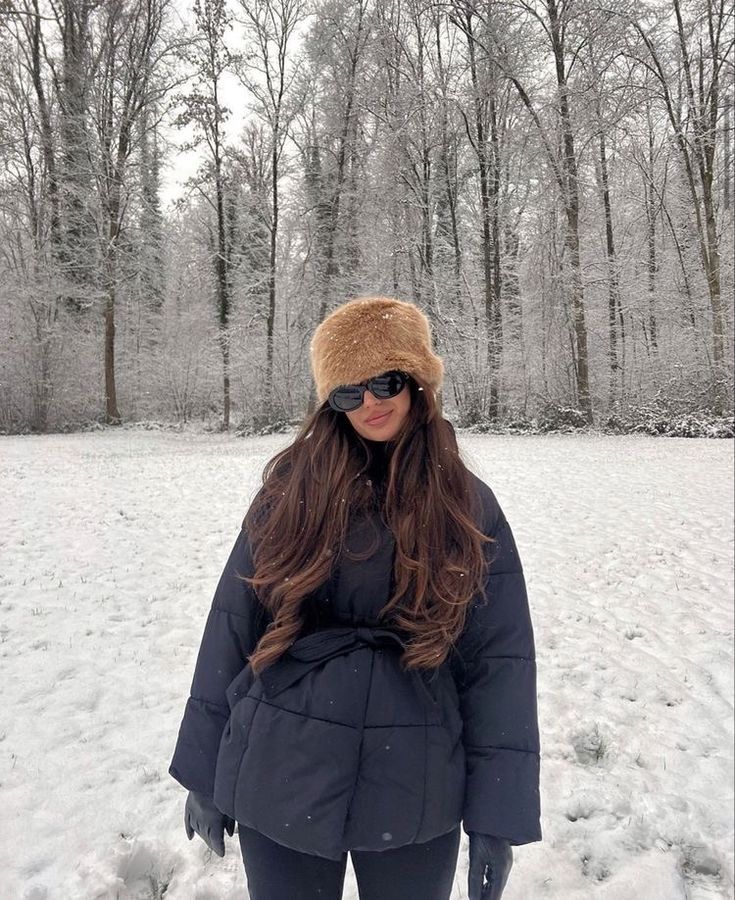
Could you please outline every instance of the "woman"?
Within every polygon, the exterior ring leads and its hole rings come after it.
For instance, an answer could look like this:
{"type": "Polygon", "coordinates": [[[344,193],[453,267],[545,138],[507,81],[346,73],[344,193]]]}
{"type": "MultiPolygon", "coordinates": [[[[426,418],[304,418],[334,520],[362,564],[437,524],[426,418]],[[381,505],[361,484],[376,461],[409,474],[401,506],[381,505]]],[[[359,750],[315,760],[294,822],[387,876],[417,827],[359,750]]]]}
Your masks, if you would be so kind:
{"type": "Polygon", "coordinates": [[[347,302],[319,325],[309,348],[319,404],[292,443],[269,462],[217,588],[204,633],[170,772],[189,792],[184,819],[190,840],[196,831],[217,854],[224,855],[224,829],[232,836],[236,820],[251,900],[339,900],[349,849],[362,900],[449,900],[463,825],[469,837],[469,900],[498,900],[512,866],[512,846],[541,840],[535,647],[523,573],[511,530],[491,489],[462,464],[453,429],[436,408],[444,364],[432,350],[428,319],[413,303],[371,296],[347,302]]]}

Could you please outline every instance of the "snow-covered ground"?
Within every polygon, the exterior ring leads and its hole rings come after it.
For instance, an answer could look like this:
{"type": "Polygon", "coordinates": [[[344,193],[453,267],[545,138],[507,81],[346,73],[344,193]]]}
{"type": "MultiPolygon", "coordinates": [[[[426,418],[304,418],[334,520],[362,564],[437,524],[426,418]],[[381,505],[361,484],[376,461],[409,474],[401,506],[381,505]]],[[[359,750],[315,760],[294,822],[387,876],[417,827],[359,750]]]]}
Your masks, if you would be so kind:
{"type": "MultiPolygon", "coordinates": [[[[220,860],[197,838],[189,843],[183,828],[184,791],[167,772],[213,590],[267,459],[290,439],[285,436],[244,440],[226,436],[125,430],[79,435],[0,437],[0,898],[182,898],[186,900],[242,900],[248,896],[237,837],[226,837],[227,855],[220,860]]],[[[536,635],[541,726],[543,842],[515,848],[515,863],[505,895],[506,900],[640,900],[733,898],[733,442],[639,437],[460,436],[466,462],[493,487],[511,524],[525,569],[536,635]]],[[[463,834],[453,900],[466,899],[467,837],[463,834]]],[[[352,868],[348,865],[345,900],[358,898],[352,868]]]]}

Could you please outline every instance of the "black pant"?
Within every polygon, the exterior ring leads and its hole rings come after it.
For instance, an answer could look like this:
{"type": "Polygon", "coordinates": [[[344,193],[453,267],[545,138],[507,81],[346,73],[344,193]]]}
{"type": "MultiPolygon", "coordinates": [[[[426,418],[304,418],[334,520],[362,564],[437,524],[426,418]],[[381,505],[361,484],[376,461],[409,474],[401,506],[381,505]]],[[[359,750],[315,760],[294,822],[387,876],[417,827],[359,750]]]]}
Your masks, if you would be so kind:
{"type": "MultiPolygon", "coordinates": [[[[454,830],[427,842],[379,851],[350,851],[361,900],[449,900],[452,891],[462,829],[458,825],[454,830]]],[[[340,860],[333,860],[293,850],[273,841],[252,828],[238,824],[239,839],[246,873],[250,900],[341,900],[346,869],[347,851],[340,860]]]]}

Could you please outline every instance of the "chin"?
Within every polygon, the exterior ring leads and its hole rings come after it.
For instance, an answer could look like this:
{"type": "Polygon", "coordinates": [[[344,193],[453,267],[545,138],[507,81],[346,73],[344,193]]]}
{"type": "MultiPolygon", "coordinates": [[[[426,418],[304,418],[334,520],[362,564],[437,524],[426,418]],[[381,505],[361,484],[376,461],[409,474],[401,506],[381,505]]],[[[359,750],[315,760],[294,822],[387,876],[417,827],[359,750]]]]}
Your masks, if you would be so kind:
{"type": "Polygon", "coordinates": [[[375,442],[384,442],[392,440],[396,438],[400,430],[400,424],[398,427],[394,427],[390,429],[386,429],[383,433],[370,433],[371,431],[368,427],[362,432],[362,436],[366,439],[375,442]]]}

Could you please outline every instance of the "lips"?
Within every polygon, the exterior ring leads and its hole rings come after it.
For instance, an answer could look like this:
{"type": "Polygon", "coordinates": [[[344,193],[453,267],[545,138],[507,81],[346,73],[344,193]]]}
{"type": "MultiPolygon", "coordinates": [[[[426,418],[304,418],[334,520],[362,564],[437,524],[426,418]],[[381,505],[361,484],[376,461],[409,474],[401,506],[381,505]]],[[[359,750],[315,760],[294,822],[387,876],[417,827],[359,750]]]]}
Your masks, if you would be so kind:
{"type": "Polygon", "coordinates": [[[375,417],[366,421],[366,424],[371,425],[381,425],[385,420],[386,422],[388,415],[389,417],[391,411],[388,411],[379,417],[375,417]]]}

